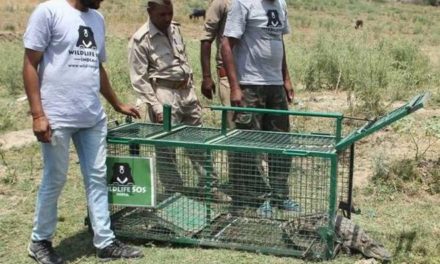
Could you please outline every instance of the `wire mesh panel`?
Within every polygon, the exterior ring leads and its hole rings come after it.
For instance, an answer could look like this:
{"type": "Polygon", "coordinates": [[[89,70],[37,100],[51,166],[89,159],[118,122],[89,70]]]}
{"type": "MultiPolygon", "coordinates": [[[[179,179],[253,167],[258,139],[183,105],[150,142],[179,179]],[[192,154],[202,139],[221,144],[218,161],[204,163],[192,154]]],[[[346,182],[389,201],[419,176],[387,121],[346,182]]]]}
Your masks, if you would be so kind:
{"type": "MultiPolygon", "coordinates": [[[[335,235],[335,217],[338,207],[349,217],[352,210],[352,197],[354,154],[354,142],[421,107],[426,96],[422,95],[397,110],[374,122],[370,122],[343,139],[342,114],[288,112],[263,109],[246,109],[255,112],[269,111],[274,114],[290,114],[305,118],[303,123],[295,122],[294,133],[239,130],[228,130],[226,126],[226,112],[222,112],[223,123],[221,129],[183,126],[171,128],[170,108],[165,116],[169,117],[164,126],[136,123],[123,125],[110,130],[108,137],[108,154],[119,162],[114,171],[116,176],[125,176],[125,164],[146,164],[150,173],[140,173],[142,177],[150,177],[148,183],[153,186],[152,203],[139,205],[115,203],[111,204],[112,226],[117,235],[135,238],[142,238],[190,244],[249,250],[267,253],[317,259],[334,257],[335,235]],[[130,162],[129,157],[143,162],[130,162]],[[328,122],[322,123],[319,118],[324,118],[328,122]],[[315,129],[319,125],[324,129],[315,129]]],[[[119,182],[126,184],[127,180],[116,177],[111,186],[111,190],[133,190],[133,185],[118,187],[119,182]]],[[[215,107],[223,111],[244,111],[243,108],[233,108],[215,107]]],[[[346,127],[357,127],[356,120],[350,119],[346,127]]],[[[132,168],[132,172],[139,172],[140,168],[132,168]]],[[[131,192],[122,193],[129,196],[131,192]]]]}
{"type": "Polygon", "coordinates": [[[319,228],[327,227],[330,177],[329,160],[324,158],[308,158],[262,152],[224,151],[220,152],[214,151],[215,156],[223,155],[223,158],[215,159],[214,168],[228,168],[228,182],[224,182],[222,189],[231,196],[232,200],[227,209],[226,214],[218,218],[215,225],[211,226],[205,238],[224,243],[240,248],[251,248],[259,251],[272,252],[289,251],[293,254],[304,256],[311,254],[324,254],[324,252],[311,252],[312,248],[324,244],[318,232],[319,228]],[[308,220],[314,218],[313,223],[308,220]]]}
{"type": "Polygon", "coordinates": [[[189,126],[178,130],[170,133],[160,138],[162,140],[175,142],[196,143],[203,143],[207,141],[220,135],[220,129],[200,127],[193,127],[189,126]]]}
{"type": "Polygon", "coordinates": [[[339,208],[346,217],[351,218],[351,214],[354,210],[352,199],[353,183],[354,156],[354,146],[339,153],[338,158],[338,193],[338,198],[337,202],[339,208]]]}
{"type": "Polygon", "coordinates": [[[294,134],[260,131],[237,130],[236,132],[214,143],[217,145],[240,146],[245,147],[254,147],[274,149],[289,150],[316,151],[321,152],[332,152],[334,149],[335,141],[334,137],[321,135],[294,134]]]}
{"type": "Polygon", "coordinates": [[[327,250],[326,242],[318,231],[328,226],[330,176],[330,159],[319,157],[301,157],[262,151],[238,151],[204,148],[167,146],[150,144],[109,144],[108,151],[110,155],[153,157],[156,163],[156,181],[157,204],[156,208],[144,208],[112,206],[112,218],[113,228],[117,235],[130,237],[182,242],[181,238],[187,238],[186,242],[203,245],[238,248],[263,252],[301,256],[324,256],[327,250]]]}
{"type": "Polygon", "coordinates": [[[145,138],[159,132],[163,131],[163,129],[162,125],[157,124],[135,123],[130,123],[119,127],[109,130],[108,135],[109,138],[145,138]]]}

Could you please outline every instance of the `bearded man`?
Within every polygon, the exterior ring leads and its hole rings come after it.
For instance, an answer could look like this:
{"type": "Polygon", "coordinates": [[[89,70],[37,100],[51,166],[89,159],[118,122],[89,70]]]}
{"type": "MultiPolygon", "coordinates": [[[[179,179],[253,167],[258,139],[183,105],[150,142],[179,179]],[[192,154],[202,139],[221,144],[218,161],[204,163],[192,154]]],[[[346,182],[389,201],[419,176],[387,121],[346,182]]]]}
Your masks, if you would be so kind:
{"type": "Polygon", "coordinates": [[[121,258],[142,258],[142,252],[116,240],[113,232],[110,228],[110,219],[106,179],[106,116],[99,97],[101,93],[117,112],[137,118],[141,117],[136,109],[119,101],[111,86],[102,63],[106,61],[104,18],[97,10],[103,0],[50,0],[38,5],[30,17],[24,37],[25,54],[23,68],[24,84],[32,113],[34,134],[41,143],[44,167],[42,180],[38,194],[33,229],[28,250],[29,256],[41,264],[57,264],[66,262],[55,252],[52,244],[57,222],[57,208],[58,200],[67,177],[70,140],[74,143],[80,162],[81,170],[83,175],[89,214],[94,235],[93,243],[97,250],[97,257],[103,261],[121,258]]]}

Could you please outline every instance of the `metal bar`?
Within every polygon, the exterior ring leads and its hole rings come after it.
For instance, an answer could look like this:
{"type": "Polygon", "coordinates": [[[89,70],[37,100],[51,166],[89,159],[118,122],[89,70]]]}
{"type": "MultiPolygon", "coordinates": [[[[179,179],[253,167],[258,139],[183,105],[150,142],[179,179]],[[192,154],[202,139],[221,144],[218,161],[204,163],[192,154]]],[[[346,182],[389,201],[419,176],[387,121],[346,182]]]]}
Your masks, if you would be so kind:
{"type": "Polygon", "coordinates": [[[107,138],[107,143],[114,144],[129,144],[131,141],[131,139],[121,138],[107,138]]]}
{"type": "MultiPolygon", "coordinates": [[[[117,139],[109,139],[108,142],[114,144],[146,144],[154,146],[178,147],[182,147],[199,148],[206,149],[231,151],[246,152],[262,152],[274,154],[283,154],[284,149],[270,149],[266,147],[256,147],[254,146],[250,147],[234,145],[228,145],[200,143],[174,141],[158,139],[133,139],[129,140],[117,139]]],[[[307,156],[314,157],[321,157],[326,158],[333,157],[334,153],[333,151],[331,152],[309,151],[307,156]]]]}
{"type": "Polygon", "coordinates": [[[172,131],[165,131],[157,133],[152,134],[152,135],[146,138],[150,139],[155,139],[159,138],[164,137],[177,132],[187,127],[186,125],[178,125],[173,128],[172,131]]]}
{"type": "Polygon", "coordinates": [[[353,186],[354,170],[355,144],[353,143],[350,147],[350,154],[349,169],[349,173],[348,200],[348,207],[347,216],[350,220],[351,218],[351,214],[353,206],[352,202],[353,186]]]}
{"type": "Polygon", "coordinates": [[[233,224],[238,221],[238,218],[235,219],[231,222],[229,223],[218,232],[214,237],[216,239],[222,235],[225,231],[228,228],[233,224]]]}
{"type": "MultiPolygon", "coordinates": [[[[148,136],[141,138],[137,138],[129,137],[131,138],[125,137],[118,137],[114,136],[110,137],[108,135],[107,140],[107,142],[110,143],[118,144],[139,143],[145,143],[144,139],[145,140],[152,140],[154,139],[163,137],[177,132],[187,127],[187,125],[178,125],[174,127],[173,127],[172,131],[166,132],[168,131],[162,131],[153,133],[148,135],[148,136]]],[[[146,144],[154,144],[150,142],[146,144]]]]}
{"type": "Polygon", "coordinates": [[[409,112],[411,112],[411,113],[425,106],[426,104],[426,102],[429,98],[431,94],[429,93],[431,92],[425,92],[417,96],[410,101],[409,105],[410,107],[409,112]]]}
{"type": "Polygon", "coordinates": [[[126,123],[121,125],[120,125],[116,127],[109,129],[108,128],[108,132],[116,131],[126,128],[128,126],[132,126],[136,123],[126,123]]]}
{"type": "Polygon", "coordinates": [[[207,139],[208,140],[203,143],[207,144],[214,144],[219,141],[226,138],[227,137],[233,136],[234,135],[238,133],[240,131],[238,130],[232,130],[230,131],[223,135],[223,134],[219,136],[217,136],[213,138],[207,139]]]}
{"type": "Polygon", "coordinates": [[[216,106],[211,106],[210,109],[215,110],[227,111],[244,112],[250,112],[266,114],[283,115],[307,116],[315,117],[332,118],[342,118],[344,114],[338,113],[332,113],[310,112],[297,111],[285,110],[266,109],[260,108],[250,108],[238,107],[216,106]]]}
{"type": "Polygon", "coordinates": [[[328,258],[332,257],[334,245],[335,237],[334,233],[335,227],[335,218],[337,198],[337,184],[338,178],[337,180],[338,172],[338,156],[334,155],[331,159],[331,173],[329,199],[329,211],[328,213],[329,217],[328,221],[327,244],[327,256],[328,258]]]}
{"type": "Polygon", "coordinates": [[[373,121],[369,122],[361,128],[354,131],[349,135],[337,143],[336,147],[335,147],[337,151],[341,151],[345,149],[355,142],[381,129],[402,118],[423,107],[426,102],[427,98],[429,97],[429,93],[423,93],[423,94],[416,96],[409,102],[400,107],[373,121]]]}
{"type": "Polygon", "coordinates": [[[342,122],[343,118],[342,117],[338,117],[340,118],[337,118],[336,123],[336,133],[335,131],[336,139],[336,143],[337,143],[341,140],[342,136],[342,122]]]}
{"type": "Polygon", "coordinates": [[[221,127],[221,131],[222,135],[226,135],[227,133],[227,126],[228,128],[227,119],[227,112],[226,110],[222,110],[222,116],[221,127]]]}
{"type": "MultiPolygon", "coordinates": [[[[158,241],[162,241],[169,242],[177,244],[181,244],[195,246],[205,246],[217,248],[224,248],[228,249],[249,251],[258,252],[262,254],[272,254],[280,256],[304,257],[303,252],[299,250],[291,249],[287,249],[271,248],[256,246],[246,246],[242,244],[228,242],[228,243],[212,240],[202,240],[191,238],[182,237],[178,238],[168,237],[153,237],[155,238],[148,237],[148,239],[152,239],[158,241]]],[[[115,232],[117,236],[129,238],[133,238],[131,234],[124,234],[119,232],[115,232]]]]}
{"type": "Polygon", "coordinates": [[[287,150],[283,151],[284,156],[285,155],[292,156],[305,157],[309,155],[310,153],[309,151],[293,150],[287,150]]]}
{"type": "Polygon", "coordinates": [[[172,113],[171,106],[167,104],[163,105],[163,124],[164,130],[169,132],[170,131],[172,130],[172,119],[171,121],[172,113]]]}
{"type": "Polygon", "coordinates": [[[204,166],[205,166],[206,175],[202,175],[199,177],[206,177],[206,185],[207,185],[205,189],[206,201],[206,205],[207,209],[206,212],[206,216],[208,223],[211,223],[212,215],[211,202],[213,201],[212,186],[212,175],[213,171],[212,160],[211,152],[208,148],[206,152],[207,155],[204,166]]]}

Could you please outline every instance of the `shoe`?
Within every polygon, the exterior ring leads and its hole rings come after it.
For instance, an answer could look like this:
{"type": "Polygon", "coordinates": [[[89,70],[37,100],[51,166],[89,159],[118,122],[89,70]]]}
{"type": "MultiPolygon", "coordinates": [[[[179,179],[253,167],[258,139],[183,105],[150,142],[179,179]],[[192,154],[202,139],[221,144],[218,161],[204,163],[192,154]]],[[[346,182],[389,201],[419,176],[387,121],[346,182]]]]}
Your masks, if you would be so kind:
{"type": "Polygon", "coordinates": [[[230,196],[223,192],[219,190],[217,189],[219,188],[213,187],[212,190],[213,198],[215,202],[228,203],[232,202],[232,198],[230,196]]]}
{"type": "Polygon", "coordinates": [[[140,250],[130,246],[126,245],[118,240],[114,240],[111,244],[106,247],[102,249],[98,249],[97,252],[97,256],[99,260],[104,262],[117,259],[143,258],[143,254],[140,250]]]}
{"type": "Polygon", "coordinates": [[[290,199],[287,199],[282,202],[282,208],[287,211],[291,211],[300,212],[301,210],[300,205],[294,201],[290,199]]]}
{"type": "Polygon", "coordinates": [[[272,216],[272,207],[269,201],[265,201],[257,210],[257,215],[262,218],[271,218],[272,216]]]}
{"type": "Polygon", "coordinates": [[[57,254],[52,246],[52,242],[51,242],[47,240],[43,240],[39,241],[31,241],[31,242],[28,247],[28,255],[36,261],[37,263],[42,264],[63,264],[65,263],[63,259],[57,254]]]}

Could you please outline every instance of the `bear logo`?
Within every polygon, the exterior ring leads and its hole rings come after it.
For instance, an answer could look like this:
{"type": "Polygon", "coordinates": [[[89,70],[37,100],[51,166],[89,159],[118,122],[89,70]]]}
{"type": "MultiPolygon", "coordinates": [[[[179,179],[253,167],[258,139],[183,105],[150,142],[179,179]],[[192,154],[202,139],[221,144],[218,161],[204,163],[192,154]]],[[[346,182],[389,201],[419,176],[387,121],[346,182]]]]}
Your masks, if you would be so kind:
{"type": "Polygon", "coordinates": [[[111,180],[112,184],[123,185],[134,185],[134,181],[132,176],[131,173],[131,169],[128,163],[115,163],[113,166],[113,171],[112,178],[111,180]]]}
{"type": "Polygon", "coordinates": [[[277,10],[268,10],[267,14],[268,18],[268,22],[267,27],[281,27],[282,25],[281,21],[280,20],[279,15],[277,10]]]}
{"type": "Polygon", "coordinates": [[[97,48],[96,43],[94,38],[94,34],[91,28],[86,26],[79,26],[78,33],[79,33],[79,37],[76,46],[82,48],[86,48],[95,49],[97,48]]]}

